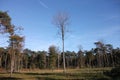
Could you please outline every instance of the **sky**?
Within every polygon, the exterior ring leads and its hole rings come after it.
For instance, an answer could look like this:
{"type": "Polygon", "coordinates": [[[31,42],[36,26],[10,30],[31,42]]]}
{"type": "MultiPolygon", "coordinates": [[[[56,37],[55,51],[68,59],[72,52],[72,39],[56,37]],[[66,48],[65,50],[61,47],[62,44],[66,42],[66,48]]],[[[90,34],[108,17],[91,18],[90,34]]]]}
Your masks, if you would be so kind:
{"type": "MultiPolygon", "coordinates": [[[[102,41],[106,44],[112,44],[114,48],[119,47],[120,47],[120,0],[0,0],[0,10],[3,11],[7,11],[10,16],[12,19],[12,24],[16,25],[17,26],[21,26],[25,29],[20,33],[25,37],[25,41],[24,48],[27,48],[36,51],[40,50],[44,50],[48,51],[49,46],[53,45],[57,46],[61,51],[61,40],[60,35],[58,35],[57,27],[53,24],[52,25],[53,18],[57,13],[62,12],[67,13],[69,16],[69,24],[66,28],[70,31],[66,33],[65,42],[65,50],[74,51],[78,51],[81,44],[83,50],[90,50],[91,48],[95,48],[94,42],[98,41],[102,41]]],[[[7,46],[7,36],[5,35],[1,35],[0,33],[0,46],[4,46],[3,47],[7,46]]]]}

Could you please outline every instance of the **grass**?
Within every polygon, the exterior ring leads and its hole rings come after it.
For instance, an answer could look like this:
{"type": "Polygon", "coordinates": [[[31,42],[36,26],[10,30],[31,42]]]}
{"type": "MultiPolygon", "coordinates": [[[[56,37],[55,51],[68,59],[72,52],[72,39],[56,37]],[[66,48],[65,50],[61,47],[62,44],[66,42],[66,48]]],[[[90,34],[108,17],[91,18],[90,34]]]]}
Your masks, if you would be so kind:
{"type": "Polygon", "coordinates": [[[109,71],[112,69],[110,68],[84,68],[82,69],[67,69],[67,72],[65,73],[63,73],[63,70],[53,70],[55,71],[49,70],[42,70],[26,71],[22,71],[18,73],[13,73],[12,77],[11,78],[9,73],[0,73],[0,80],[111,80],[111,78],[103,74],[104,71],[109,71]]]}

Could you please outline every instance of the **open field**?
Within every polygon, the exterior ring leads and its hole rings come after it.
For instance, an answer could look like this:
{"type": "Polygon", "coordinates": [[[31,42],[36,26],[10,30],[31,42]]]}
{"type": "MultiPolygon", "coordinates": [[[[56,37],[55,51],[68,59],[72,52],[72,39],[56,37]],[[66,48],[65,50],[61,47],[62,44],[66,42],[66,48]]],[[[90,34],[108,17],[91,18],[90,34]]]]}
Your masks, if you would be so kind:
{"type": "Polygon", "coordinates": [[[59,79],[63,80],[67,79],[65,80],[112,80],[111,77],[107,76],[104,74],[103,73],[103,72],[108,71],[112,70],[110,69],[112,68],[85,68],[83,69],[68,69],[66,73],[63,73],[63,70],[53,70],[55,71],[49,70],[42,70],[26,71],[22,71],[18,73],[14,73],[10,79],[10,74],[8,73],[0,73],[0,80],[61,80],[59,79]]]}

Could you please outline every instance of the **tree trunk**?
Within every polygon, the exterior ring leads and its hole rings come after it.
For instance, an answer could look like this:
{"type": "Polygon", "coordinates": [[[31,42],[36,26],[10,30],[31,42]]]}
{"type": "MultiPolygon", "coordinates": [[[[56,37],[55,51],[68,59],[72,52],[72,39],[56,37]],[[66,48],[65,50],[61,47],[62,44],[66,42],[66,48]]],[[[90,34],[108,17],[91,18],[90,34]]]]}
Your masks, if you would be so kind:
{"type": "Polygon", "coordinates": [[[66,72],[65,59],[64,46],[64,30],[62,26],[62,42],[63,54],[63,64],[64,74],[66,72]]]}
{"type": "Polygon", "coordinates": [[[7,72],[7,56],[8,54],[6,52],[5,61],[5,68],[7,72]]]}
{"type": "Polygon", "coordinates": [[[59,68],[59,53],[58,55],[58,70],[59,68]]]}
{"type": "Polygon", "coordinates": [[[2,57],[0,55],[0,69],[2,66],[2,57]]]}
{"type": "Polygon", "coordinates": [[[12,77],[12,74],[14,70],[14,60],[15,54],[13,50],[12,52],[14,53],[11,53],[11,70],[10,77],[12,77]]]}
{"type": "Polygon", "coordinates": [[[12,45],[11,56],[11,66],[10,77],[12,77],[12,74],[14,70],[15,62],[15,54],[14,47],[14,43],[12,41],[12,45]]]}
{"type": "Polygon", "coordinates": [[[112,67],[114,67],[114,63],[113,54],[111,51],[110,55],[111,53],[110,57],[111,56],[112,67]]]}

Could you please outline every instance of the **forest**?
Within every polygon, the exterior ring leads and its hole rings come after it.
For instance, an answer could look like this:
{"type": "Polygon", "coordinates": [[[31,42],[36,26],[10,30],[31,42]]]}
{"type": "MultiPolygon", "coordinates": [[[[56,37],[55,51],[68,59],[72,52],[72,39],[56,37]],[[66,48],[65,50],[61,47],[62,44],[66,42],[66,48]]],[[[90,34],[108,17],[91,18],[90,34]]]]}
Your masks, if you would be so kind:
{"type": "MultiPolygon", "coordinates": [[[[112,45],[108,44],[102,44],[101,42],[97,42],[96,46],[99,46],[94,49],[92,49],[89,51],[85,51],[79,50],[77,53],[73,51],[66,51],[65,54],[65,61],[66,68],[83,68],[88,67],[88,68],[105,67],[115,67],[120,66],[120,49],[118,48],[114,49],[113,50],[112,45]]],[[[30,70],[37,69],[56,69],[63,68],[63,60],[62,53],[59,52],[57,48],[53,45],[49,47],[49,52],[45,51],[33,51],[28,49],[24,49],[22,53],[21,53],[16,50],[15,52],[14,59],[15,63],[14,70],[15,72],[20,70],[23,69],[32,69],[30,70]]],[[[2,69],[9,70],[10,68],[10,66],[11,56],[9,52],[9,48],[7,49],[5,49],[1,47],[0,50],[0,66],[2,69]]]]}
{"type": "MultiPolygon", "coordinates": [[[[95,48],[91,48],[91,50],[84,50],[81,48],[80,47],[78,52],[72,51],[60,51],[57,45],[50,45],[48,49],[48,51],[34,51],[29,49],[25,49],[23,48],[25,39],[25,37],[18,34],[18,32],[22,30],[22,28],[21,27],[17,27],[11,23],[11,17],[7,14],[9,13],[0,11],[0,35],[7,34],[9,39],[8,42],[9,44],[7,48],[1,47],[0,45],[0,72],[10,73],[10,76],[12,76],[12,74],[23,71],[27,71],[42,70],[51,70],[53,73],[55,69],[56,70],[62,70],[63,68],[67,70],[68,69],[84,69],[106,68],[110,67],[111,68],[115,68],[120,66],[120,48],[113,48],[112,44],[108,44],[101,41],[93,42],[93,44],[97,47],[95,48]]],[[[64,40],[63,33],[62,35],[63,40],[64,40]]],[[[64,48],[64,43],[63,45],[63,50],[64,48]]],[[[65,72],[66,74],[66,71],[65,72]]]]}

